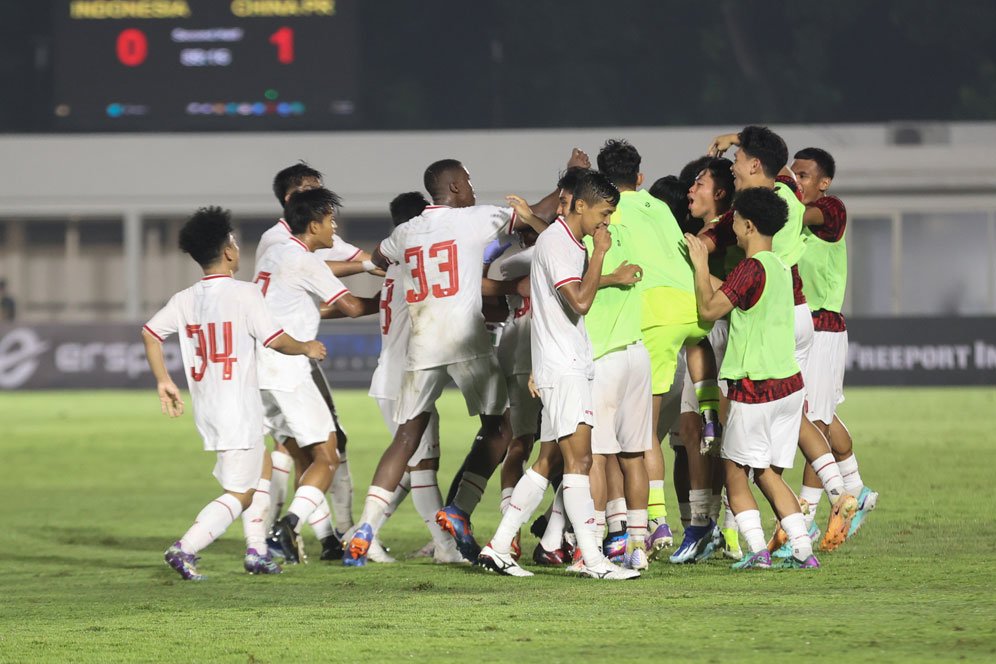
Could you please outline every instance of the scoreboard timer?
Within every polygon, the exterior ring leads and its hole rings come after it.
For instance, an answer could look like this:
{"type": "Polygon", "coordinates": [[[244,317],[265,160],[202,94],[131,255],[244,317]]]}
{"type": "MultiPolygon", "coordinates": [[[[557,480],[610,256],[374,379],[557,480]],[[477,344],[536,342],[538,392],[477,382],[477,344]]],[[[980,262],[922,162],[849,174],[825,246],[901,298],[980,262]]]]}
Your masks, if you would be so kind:
{"type": "Polygon", "coordinates": [[[57,4],[53,58],[55,127],[67,131],[218,131],[351,128],[359,123],[355,99],[358,49],[356,7],[358,0],[63,0],[57,4]]]}

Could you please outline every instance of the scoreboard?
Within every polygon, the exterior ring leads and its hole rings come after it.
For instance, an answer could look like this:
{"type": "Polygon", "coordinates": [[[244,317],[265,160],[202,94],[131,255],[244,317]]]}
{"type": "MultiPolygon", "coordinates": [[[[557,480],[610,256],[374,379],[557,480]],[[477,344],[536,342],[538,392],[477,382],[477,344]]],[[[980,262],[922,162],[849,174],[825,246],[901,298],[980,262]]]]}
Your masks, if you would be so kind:
{"type": "Polygon", "coordinates": [[[54,127],[64,131],[265,131],[285,129],[342,129],[357,126],[359,110],[355,101],[359,49],[357,35],[357,0],[60,0],[56,5],[53,57],[54,95],[54,127]]]}

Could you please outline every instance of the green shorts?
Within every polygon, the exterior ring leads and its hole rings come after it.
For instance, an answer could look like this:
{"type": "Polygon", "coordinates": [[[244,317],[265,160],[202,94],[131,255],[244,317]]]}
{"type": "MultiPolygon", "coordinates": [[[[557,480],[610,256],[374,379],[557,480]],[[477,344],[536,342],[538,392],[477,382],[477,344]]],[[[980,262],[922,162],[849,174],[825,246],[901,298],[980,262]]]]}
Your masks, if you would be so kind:
{"type": "Polygon", "coordinates": [[[695,345],[707,336],[713,323],[699,320],[694,294],[670,287],[657,287],[643,292],[642,311],[642,331],[644,343],[650,355],[652,372],[652,393],[658,395],[667,392],[673,381],[677,363],[677,355],[683,346],[695,345]]]}

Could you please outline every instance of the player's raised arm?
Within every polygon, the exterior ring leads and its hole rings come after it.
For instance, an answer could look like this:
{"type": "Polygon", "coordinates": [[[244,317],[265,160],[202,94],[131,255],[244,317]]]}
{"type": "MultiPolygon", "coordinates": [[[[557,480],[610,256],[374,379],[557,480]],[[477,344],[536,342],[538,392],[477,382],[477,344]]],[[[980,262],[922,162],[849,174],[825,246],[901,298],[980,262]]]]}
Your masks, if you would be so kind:
{"type": "Polygon", "coordinates": [[[602,268],[605,255],[611,246],[611,237],[606,225],[600,224],[593,235],[594,249],[589,261],[588,267],[580,282],[572,281],[561,285],[558,290],[573,310],[580,315],[586,315],[591,307],[600,284],[602,268]]]}
{"type": "Polygon", "coordinates": [[[166,367],[162,349],[162,341],[146,328],[144,328],[142,334],[147,359],[151,370],[157,382],[157,390],[161,404],[162,412],[170,417],[177,417],[183,414],[184,406],[179,390],[170,376],[166,367]]]}
{"type": "Polygon", "coordinates": [[[714,321],[720,319],[733,309],[733,304],[723,292],[714,288],[712,277],[709,271],[708,260],[709,250],[703,241],[698,237],[691,234],[685,234],[685,242],[689,251],[689,255],[695,271],[695,294],[699,314],[704,320],[714,321]]]}

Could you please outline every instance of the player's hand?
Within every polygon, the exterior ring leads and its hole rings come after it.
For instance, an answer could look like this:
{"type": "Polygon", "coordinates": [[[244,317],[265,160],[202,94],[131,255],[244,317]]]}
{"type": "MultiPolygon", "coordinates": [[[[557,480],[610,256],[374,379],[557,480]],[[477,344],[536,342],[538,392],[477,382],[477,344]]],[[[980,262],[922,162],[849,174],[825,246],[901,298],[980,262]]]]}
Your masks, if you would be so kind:
{"type": "Polygon", "coordinates": [[[506,196],[506,200],[511,208],[512,207],[517,216],[527,219],[533,216],[534,214],[531,208],[523,198],[517,195],[511,194],[506,196]]]}
{"type": "Polygon", "coordinates": [[[305,355],[311,359],[319,360],[320,361],[325,359],[327,355],[327,350],[324,344],[316,340],[309,341],[305,342],[305,355]]]}
{"type": "Polygon", "coordinates": [[[496,238],[489,243],[485,248],[483,258],[484,265],[490,265],[500,257],[512,244],[512,240],[510,239],[504,241],[500,238],[496,238]]]}
{"type": "Polygon", "coordinates": [[[643,270],[639,265],[631,264],[627,261],[623,261],[613,272],[612,275],[619,285],[627,286],[631,286],[642,280],[643,270]]]}
{"type": "Polygon", "coordinates": [[[611,247],[612,238],[606,224],[602,223],[597,226],[593,235],[593,242],[594,250],[606,253],[611,247]]]}
{"type": "Polygon", "coordinates": [[[686,232],[685,237],[685,243],[688,248],[690,258],[692,263],[696,270],[703,269],[708,269],[708,249],[702,240],[696,236],[686,232]]]}
{"type": "Polygon", "coordinates": [[[531,396],[535,398],[540,398],[540,394],[536,385],[533,374],[530,373],[527,385],[531,396]]]}
{"type": "Polygon", "coordinates": [[[162,413],[167,415],[172,418],[182,415],[184,410],[184,406],[178,387],[171,381],[167,382],[161,382],[157,384],[157,389],[161,405],[162,413]]]}
{"type": "Polygon", "coordinates": [[[713,139],[707,151],[707,156],[720,157],[732,146],[738,144],[739,136],[737,133],[732,133],[718,136],[713,139]]]}
{"type": "Polygon", "coordinates": [[[516,294],[523,298],[529,298],[531,295],[531,282],[529,276],[525,276],[516,281],[516,294]]]}
{"type": "Polygon", "coordinates": [[[591,169],[591,163],[587,153],[576,147],[572,151],[571,156],[567,163],[567,168],[582,167],[580,168],[591,169]]]}

